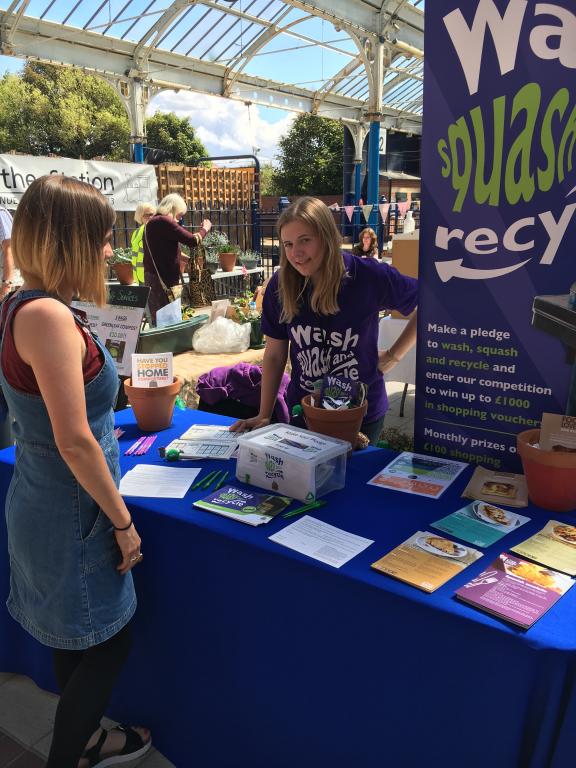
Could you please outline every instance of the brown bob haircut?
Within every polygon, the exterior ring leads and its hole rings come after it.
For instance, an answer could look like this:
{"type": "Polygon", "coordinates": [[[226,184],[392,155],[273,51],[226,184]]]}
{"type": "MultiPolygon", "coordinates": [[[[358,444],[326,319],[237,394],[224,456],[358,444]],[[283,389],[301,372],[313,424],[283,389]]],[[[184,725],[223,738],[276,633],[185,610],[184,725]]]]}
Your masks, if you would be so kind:
{"type": "Polygon", "coordinates": [[[26,281],[39,281],[47,293],[59,295],[63,287],[72,289],[74,295],[80,299],[93,302],[100,306],[106,302],[106,291],[102,253],[106,237],[114,224],[115,214],[105,197],[91,185],[73,178],[60,175],[48,175],[36,179],[24,193],[14,216],[11,239],[14,261],[26,281]]]}
{"type": "Polygon", "coordinates": [[[330,210],[321,200],[313,197],[302,197],[290,205],[280,216],[277,223],[280,245],[280,262],[279,291],[281,307],[281,322],[291,322],[298,313],[302,295],[308,283],[308,279],[299,274],[287,259],[282,239],[282,229],[285,225],[294,221],[300,221],[308,225],[320,240],[324,255],[318,274],[318,279],[314,282],[310,302],[313,312],[323,315],[335,315],[339,310],[337,299],[340,286],[345,270],[341,249],[341,236],[330,210]]]}
{"type": "Polygon", "coordinates": [[[371,239],[370,246],[370,252],[377,250],[377,237],[375,231],[371,227],[367,227],[362,230],[359,234],[359,244],[361,248],[363,245],[363,238],[365,235],[369,235],[371,239]]]}

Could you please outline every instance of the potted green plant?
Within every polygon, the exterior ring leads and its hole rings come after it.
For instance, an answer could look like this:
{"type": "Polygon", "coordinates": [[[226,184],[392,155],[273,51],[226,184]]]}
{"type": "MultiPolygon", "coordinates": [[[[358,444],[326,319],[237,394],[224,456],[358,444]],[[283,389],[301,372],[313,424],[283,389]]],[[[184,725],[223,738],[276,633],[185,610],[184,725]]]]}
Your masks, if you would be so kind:
{"type": "Polygon", "coordinates": [[[227,237],[223,232],[212,229],[202,240],[202,244],[204,248],[206,257],[206,265],[210,272],[212,273],[216,272],[220,264],[219,259],[219,248],[225,246],[229,246],[229,242],[227,237]]]}
{"type": "Polygon", "coordinates": [[[258,252],[251,250],[247,250],[242,252],[241,251],[240,259],[242,263],[246,269],[253,269],[260,265],[261,257],[258,252]]]}
{"type": "Polygon", "coordinates": [[[107,260],[108,265],[113,269],[120,284],[125,285],[131,285],[134,280],[132,258],[132,250],[129,248],[115,248],[112,255],[107,260]]]}
{"type": "Polygon", "coordinates": [[[238,297],[233,300],[233,306],[235,310],[235,321],[241,323],[250,323],[251,328],[250,337],[250,348],[255,349],[262,349],[265,345],[261,325],[261,313],[256,307],[253,292],[247,290],[243,295],[238,297]]]}

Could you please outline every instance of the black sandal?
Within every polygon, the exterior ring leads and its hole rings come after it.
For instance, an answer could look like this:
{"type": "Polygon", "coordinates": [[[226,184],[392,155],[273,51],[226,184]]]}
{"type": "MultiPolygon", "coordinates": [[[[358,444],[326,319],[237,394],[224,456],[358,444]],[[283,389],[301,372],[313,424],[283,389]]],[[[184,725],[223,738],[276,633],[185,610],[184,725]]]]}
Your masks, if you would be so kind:
{"type": "Polygon", "coordinates": [[[112,728],[110,732],[116,730],[124,733],[126,740],[123,749],[118,753],[102,758],[100,753],[108,735],[109,731],[102,729],[102,732],[95,745],[85,751],[82,757],[88,760],[89,764],[89,768],[105,768],[111,766],[129,762],[142,756],[151,748],[151,738],[145,743],[141,736],[131,726],[119,725],[112,728]]]}

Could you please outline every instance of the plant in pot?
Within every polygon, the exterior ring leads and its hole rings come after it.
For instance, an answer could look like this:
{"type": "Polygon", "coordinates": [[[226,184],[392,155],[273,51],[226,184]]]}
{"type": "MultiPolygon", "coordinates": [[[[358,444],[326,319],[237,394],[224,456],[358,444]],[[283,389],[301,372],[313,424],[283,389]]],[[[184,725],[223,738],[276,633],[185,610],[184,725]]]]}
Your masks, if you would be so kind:
{"type": "Polygon", "coordinates": [[[219,262],[221,267],[224,272],[230,272],[234,269],[240,250],[238,246],[228,243],[215,247],[218,254],[219,262]]]}
{"type": "Polygon", "coordinates": [[[132,250],[129,248],[115,248],[112,255],[107,260],[108,264],[114,271],[120,284],[125,285],[131,285],[134,280],[132,258],[132,250]]]}
{"type": "Polygon", "coordinates": [[[255,349],[260,349],[265,346],[264,341],[261,324],[261,313],[256,307],[253,292],[247,290],[242,296],[238,297],[233,300],[233,308],[235,312],[233,319],[241,324],[246,323],[250,323],[251,328],[250,337],[250,348],[255,349]]]}
{"type": "Polygon", "coordinates": [[[204,248],[206,257],[206,265],[211,273],[215,273],[220,265],[219,258],[220,248],[225,246],[230,247],[227,236],[223,232],[215,230],[210,230],[202,240],[202,244],[204,248]]]}
{"type": "Polygon", "coordinates": [[[261,257],[258,252],[251,250],[247,250],[242,252],[241,251],[240,259],[242,263],[246,269],[253,269],[260,265],[261,257]]]}

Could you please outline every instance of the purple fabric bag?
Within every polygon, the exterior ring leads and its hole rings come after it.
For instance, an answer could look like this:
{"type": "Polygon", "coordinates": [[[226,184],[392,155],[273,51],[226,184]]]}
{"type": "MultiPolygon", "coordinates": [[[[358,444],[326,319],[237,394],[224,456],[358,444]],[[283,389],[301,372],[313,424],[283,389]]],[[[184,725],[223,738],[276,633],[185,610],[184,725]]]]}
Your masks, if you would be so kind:
{"type": "MultiPolygon", "coordinates": [[[[196,392],[206,404],[213,405],[227,399],[235,400],[258,409],[260,404],[260,398],[262,371],[259,366],[244,362],[240,362],[232,366],[226,366],[214,368],[210,371],[199,376],[196,387],[196,392]]],[[[290,379],[289,375],[284,373],[282,378],[274,411],[275,422],[289,423],[289,413],[285,395],[290,379]]]]}

